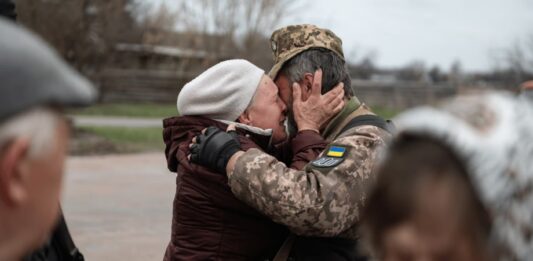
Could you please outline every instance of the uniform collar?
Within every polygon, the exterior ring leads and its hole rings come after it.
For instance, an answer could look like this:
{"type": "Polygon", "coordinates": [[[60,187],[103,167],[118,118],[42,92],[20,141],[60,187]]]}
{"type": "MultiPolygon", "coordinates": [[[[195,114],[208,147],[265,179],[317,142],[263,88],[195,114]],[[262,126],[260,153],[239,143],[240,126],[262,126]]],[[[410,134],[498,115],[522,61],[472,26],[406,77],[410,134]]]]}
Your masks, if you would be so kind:
{"type": "Polygon", "coordinates": [[[339,126],[348,116],[358,109],[361,105],[361,103],[356,96],[352,96],[345,105],[343,109],[332,120],[326,127],[322,135],[324,137],[328,137],[335,132],[336,129],[343,126],[339,126]]]}

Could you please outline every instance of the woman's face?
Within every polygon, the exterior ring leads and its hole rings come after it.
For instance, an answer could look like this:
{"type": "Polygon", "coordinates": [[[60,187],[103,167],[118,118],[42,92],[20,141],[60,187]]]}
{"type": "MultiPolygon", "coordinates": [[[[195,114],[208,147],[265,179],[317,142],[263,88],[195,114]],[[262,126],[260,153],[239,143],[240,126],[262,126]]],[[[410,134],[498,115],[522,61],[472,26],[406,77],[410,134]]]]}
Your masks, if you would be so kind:
{"type": "Polygon", "coordinates": [[[431,184],[426,183],[419,196],[426,195],[417,199],[415,213],[409,218],[403,222],[385,231],[382,238],[384,261],[451,261],[486,260],[482,251],[474,242],[473,237],[464,226],[462,222],[461,215],[457,213],[458,208],[454,206],[456,198],[453,196],[454,190],[445,184],[439,184],[435,183],[431,184]]]}
{"type": "Polygon", "coordinates": [[[384,261],[457,261],[486,260],[476,256],[474,249],[468,239],[468,237],[453,231],[446,231],[445,226],[429,228],[423,228],[412,222],[406,222],[390,229],[385,233],[384,242],[384,261]]]}
{"type": "Polygon", "coordinates": [[[242,122],[252,126],[264,129],[273,129],[273,143],[276,144],[284,141],[287,137],[285,129],[286,112],[287,108],[284,102],[280,98],[278,94],[278,88],[268,76],[264,75],[261,80],[255,95],[251,104],[247,110],[247,120],[242,122]]]}

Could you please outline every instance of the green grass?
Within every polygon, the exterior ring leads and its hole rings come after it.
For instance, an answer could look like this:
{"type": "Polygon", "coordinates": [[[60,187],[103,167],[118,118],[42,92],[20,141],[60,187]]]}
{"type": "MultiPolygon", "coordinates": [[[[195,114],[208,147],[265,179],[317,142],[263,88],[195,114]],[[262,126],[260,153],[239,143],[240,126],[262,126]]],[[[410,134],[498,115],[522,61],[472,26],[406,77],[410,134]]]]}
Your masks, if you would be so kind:
{"type": "MultiPolygon", "coordinates": [[[[108,116],[129,117],[158,118],[160,119],[178,115],[177,109],[175,104],[160,104],[146,103],[134,104],[122,103],[120,104],[98,104],[87,108],[71,111],[71,113],[75,115],[94,116],[108,116]]],[[[387,108],[372,107],[372,110],[379,115],[387,119],[391,118],[401,111],[387,108]]]]}
{"type": "Polygon", "coordinates": [[[372,111],[385,119],[390,119],[392,118],[401,112],[400,110],[387,108],[373,107],[372,106],[372,111]]]}
{"type": "Polygon", "coordinates": [[[161,150],[165,147],[162,138],[162,128],[155,127],[141,128],[111,127],[88,127],[80,127],[79,129],[84,132],[99,136],[112,143],[117,150],[121,152],[134,152],[156,150],[161,150]]]}
{"type": "Polygon", "coordinates": [[[94,116],[109,116],[132,117],[155,118],[166,118],[172,116],[178,115],[177,109],[175,104],[156,104],[146,103],[132,104],[122,103],[120,104],[97,104],[93,106],[87,108],[76,110],[69,112],[75,115],[94,116]]]}
{"type": "MultiPolygon", "coordinates": [[[[165,148],[162,138],[162,129],[158,127],[134,128],[123,127],[93,126],[77,127],[80,134],[74,150],[78,154],[120,153],[124,153],[148,151],[161,151],[165,148]],[[97,139],[90,139],[92,137],[97,139]]],[[[94,106],[80,110],[71,111],[71,113],[77,115],[100,116],[137,117],[156,118],[161,119],[178,114],[174,104],[99,104],[94,106]]],[[[371,107],[374,112],[386,119],[390,119],[401,111],[398,110],[375,107],[371,107]]]]}

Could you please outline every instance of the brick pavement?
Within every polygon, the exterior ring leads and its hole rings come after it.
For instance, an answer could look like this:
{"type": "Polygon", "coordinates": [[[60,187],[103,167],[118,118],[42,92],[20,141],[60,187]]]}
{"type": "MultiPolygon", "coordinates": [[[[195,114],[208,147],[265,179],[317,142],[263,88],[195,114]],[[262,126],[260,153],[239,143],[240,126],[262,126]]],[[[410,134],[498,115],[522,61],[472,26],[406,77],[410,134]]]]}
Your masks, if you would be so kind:
{"type": "Polygon", "coordinates": [[[139,261],[154,260],[162,260],[165,248],[170,237],[170,230],[172,210],[172,202],[175,190],[175,175],[167,170],[163,152],[127,155],[92,156],[88,157],[69,157],[67,163],[62,206],[72,235],[76,243],[88,261],[123,260],[139,261]]]}

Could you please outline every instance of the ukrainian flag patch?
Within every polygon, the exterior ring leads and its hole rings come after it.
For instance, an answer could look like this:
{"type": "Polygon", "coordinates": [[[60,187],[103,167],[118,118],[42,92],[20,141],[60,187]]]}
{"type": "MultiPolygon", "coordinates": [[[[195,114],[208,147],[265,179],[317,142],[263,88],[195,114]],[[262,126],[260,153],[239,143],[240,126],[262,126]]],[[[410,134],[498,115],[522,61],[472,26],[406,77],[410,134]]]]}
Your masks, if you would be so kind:
{"type": "Polygon", "coordinates": [[[326,155],[330,157],[334,157],[339,158],[343,157],[346,151],[346,148],[338,146],[331,146],[326,155]]]}

